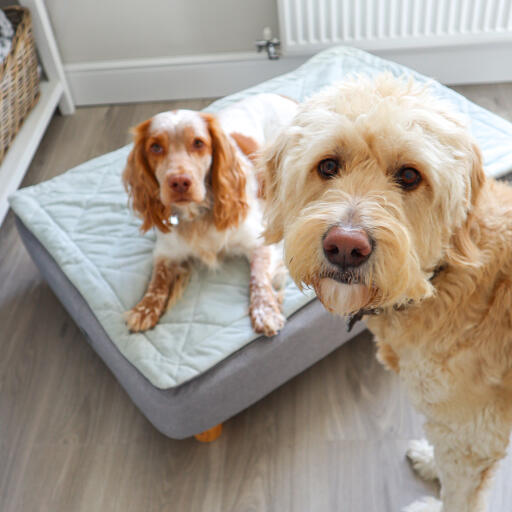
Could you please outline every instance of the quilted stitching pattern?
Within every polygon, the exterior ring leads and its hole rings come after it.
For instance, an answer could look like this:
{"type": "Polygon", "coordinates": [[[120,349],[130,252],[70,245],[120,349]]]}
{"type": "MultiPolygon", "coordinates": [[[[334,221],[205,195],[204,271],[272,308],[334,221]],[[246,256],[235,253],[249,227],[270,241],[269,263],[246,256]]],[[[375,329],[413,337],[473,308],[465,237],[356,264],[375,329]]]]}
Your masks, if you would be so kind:
{"type": "MultiPolygon", "coordinates": [[[[146,333],[129,334],[121,315],[141,298],[146,288],[151,272],[154,234],[141,235],[138,229],[140,222],[129,210],[120,177],[130,146],[85,163],[50,181],[18,191],[11,199],[11,205],[15,212],[46,248],[89,304],[112,341],[125,357],[156,387],[165,389],[177,386],[196,377],[255,339],[248,316],[248,263],[242,259],[231,259],[216,274],[197,267],[182,300],[162,317],[155,329],[146,333]]],[[[300,101],[322,87],[355,72],[371,74],[387,70],[398,76],[408,71],[402,67],[354,49],[339,47],[322,52],[295,71],[214,103],[207,110],[213,112],[249,95],[264,92],[280,92],[300,101]]],[[[512,170],[512,155],[507,154],[512,144],[512,125],[500,118],[469,102],[451,90],[434,83],[435,92],[451,101],[472,118],[472,128],[483,150],[487,173],[495,177],[512,170]]],[[[284,307],[287,318],[313,298],[312,292],[301,294],[290,281],[286,288],[284,307]]],[[[426,81],[425,77],[412,73],[419,81],[426,81]]]]}

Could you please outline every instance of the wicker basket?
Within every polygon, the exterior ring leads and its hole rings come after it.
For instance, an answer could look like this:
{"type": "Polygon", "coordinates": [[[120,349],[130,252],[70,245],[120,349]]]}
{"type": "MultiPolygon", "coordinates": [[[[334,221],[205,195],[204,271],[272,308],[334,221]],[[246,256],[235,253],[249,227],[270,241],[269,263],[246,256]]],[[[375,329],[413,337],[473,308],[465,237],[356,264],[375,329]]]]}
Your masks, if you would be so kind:
{"type": "Polygon", "coordinates": [[[24,120],[36,103],[39,97],[39,83],[38,64],[32,30],[31,18],[29,10],[21,7],[14,6],[3,9],[6,15],[12,24],[15,32],[10,53],[0,65],[0,164],[3,159],[10,144],[18,132],[24,120]]]}

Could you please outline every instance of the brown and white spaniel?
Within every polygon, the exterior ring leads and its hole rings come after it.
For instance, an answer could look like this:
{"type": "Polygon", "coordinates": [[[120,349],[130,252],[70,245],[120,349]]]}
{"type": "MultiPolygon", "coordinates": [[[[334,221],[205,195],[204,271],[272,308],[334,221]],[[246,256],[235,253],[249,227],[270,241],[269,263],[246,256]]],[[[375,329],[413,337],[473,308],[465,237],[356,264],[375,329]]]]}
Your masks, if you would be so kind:
{"type": "Polygon", "coordinates": [[[129,155],[123,178],[134,210],[142,219],[141,231],[157,228],[153,272],[146,293],[138,304],[125,314],[130,331],[143,331],[154,327],[162,314],[178,300],[187,284],[192,262],[197,261],[214,268],[224,255],[244,255],[250,261],[250,318],[255,331],[271,337],[283,327],[285,320],[281,312],[275,278],[283,272],[280,251],[274,246],[265,246],[260,235],[263,230],[261,189],[251,159],[258,148],[273,137],[279,128],[290,121],[296,110],[296,102],[274,94],[259,94],[232,105],[215,115],[187,110],[163,112],[134,127],[134,147],[129,155]]]}

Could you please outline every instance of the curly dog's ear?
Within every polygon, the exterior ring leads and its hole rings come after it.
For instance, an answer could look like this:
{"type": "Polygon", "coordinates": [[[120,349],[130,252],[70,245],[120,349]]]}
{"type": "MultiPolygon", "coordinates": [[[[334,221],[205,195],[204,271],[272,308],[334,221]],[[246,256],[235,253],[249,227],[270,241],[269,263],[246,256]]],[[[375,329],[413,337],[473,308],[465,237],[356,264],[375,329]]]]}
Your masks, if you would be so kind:
{"type": "Polygon", "coordinates": [[[213,217],[216,228],[221,231],[236,226],[246,217],[249,207],[246,196],[246,177],[236,154],[235,148],[229,140],[220,125],[216,117],[210,114],[201,114],[207,123],[212,141],[212,155],[211,178],[214,202],[213,207],[213,217]]]}
{"type": "Polygon", "coordinates": [[[469,184],[468,197],[470,205],[466,221],[456,230],[451,239],[451,244],[447,255],[450,262],[471,267],[479,267],[481,264],[481,257],[480,250],[474,242],[475,234],[473,211],[477,203],[486,180],[481,152],[475,142],[472,142],[470,146],[470,152],[468,160],[469,172],[469,184]]]}
{"type": "Polygon", "coordinates": [[[288,142],[288,136],[283,129],[276,138],[274,142],[264,148],[258,155],[256,161],[257,170],[261,185],[261,192],[265,202],[265,212],[266,228],[263,234],[265,239],[266,243],[271,244],[279,242],[284,237],[284,213],[285,203],[280,196],[282,188],[281,170],[283,158],[288,142]]]}
{"type": "Polygon", "coordinates": [[[123,174],[123,182],[128,193],[133,210],[138,213],[143,220],[141,231],[145,232],[154,226],[165,233],[170,232],[170,209],[164,206],[160,200],[160,192],[158,182],[149,164],[146,156],[145,147],[148,129],[151,123],[151,118],[135,127],[132,131],[134,138],[134,146],[128,157],[126,165],[123,174]]]}

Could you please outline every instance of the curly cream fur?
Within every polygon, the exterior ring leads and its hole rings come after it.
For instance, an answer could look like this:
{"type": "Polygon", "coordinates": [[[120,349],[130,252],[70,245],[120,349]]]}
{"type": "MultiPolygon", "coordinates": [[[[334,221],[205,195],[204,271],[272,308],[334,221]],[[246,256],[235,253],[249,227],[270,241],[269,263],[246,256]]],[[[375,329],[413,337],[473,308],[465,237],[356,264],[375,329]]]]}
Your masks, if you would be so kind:
{"type": "Polygon", "coordinates": [[[412,505],[410,511],[484,512],[487,485],[498,460],[505,455],[512,423],[512,188],[485,178],[479,151],[462,118],[446,103],[434,97],[427,87],[386,74],[373,78],[358,77],[322,91],[302,105],[291,126],[263,151],[259,161],[266,175],[267,205],[267,240],[275,242],[284,237],[286,263],[296,283],[314,287],[326,308],[341,315],[367,308],[381,307],[383,313],[368,318],[368,325],[377,339],[379,360],[400,374],[414,404],[427,417],[426,434],[434,449],[435,464],[423,459],[423,467],[436,468],[442,487],[441,502],[429,499],[412,505]],[[352,272],[352,283],[337,282],[337,271],[323,255],[321,240],[327,229],[336,223],[365,229],[376,244],[369,260],[352,272]],[[405,191],[396,182],[395,173],[404,166],[418,169],[423,179],[416,190],[405,191]],[[336,157],[341,164],[337,177],[323,180],[316,170],[319,161],[336,157]],[[434,270],[444,268],[434,277],[434,270]]]}

